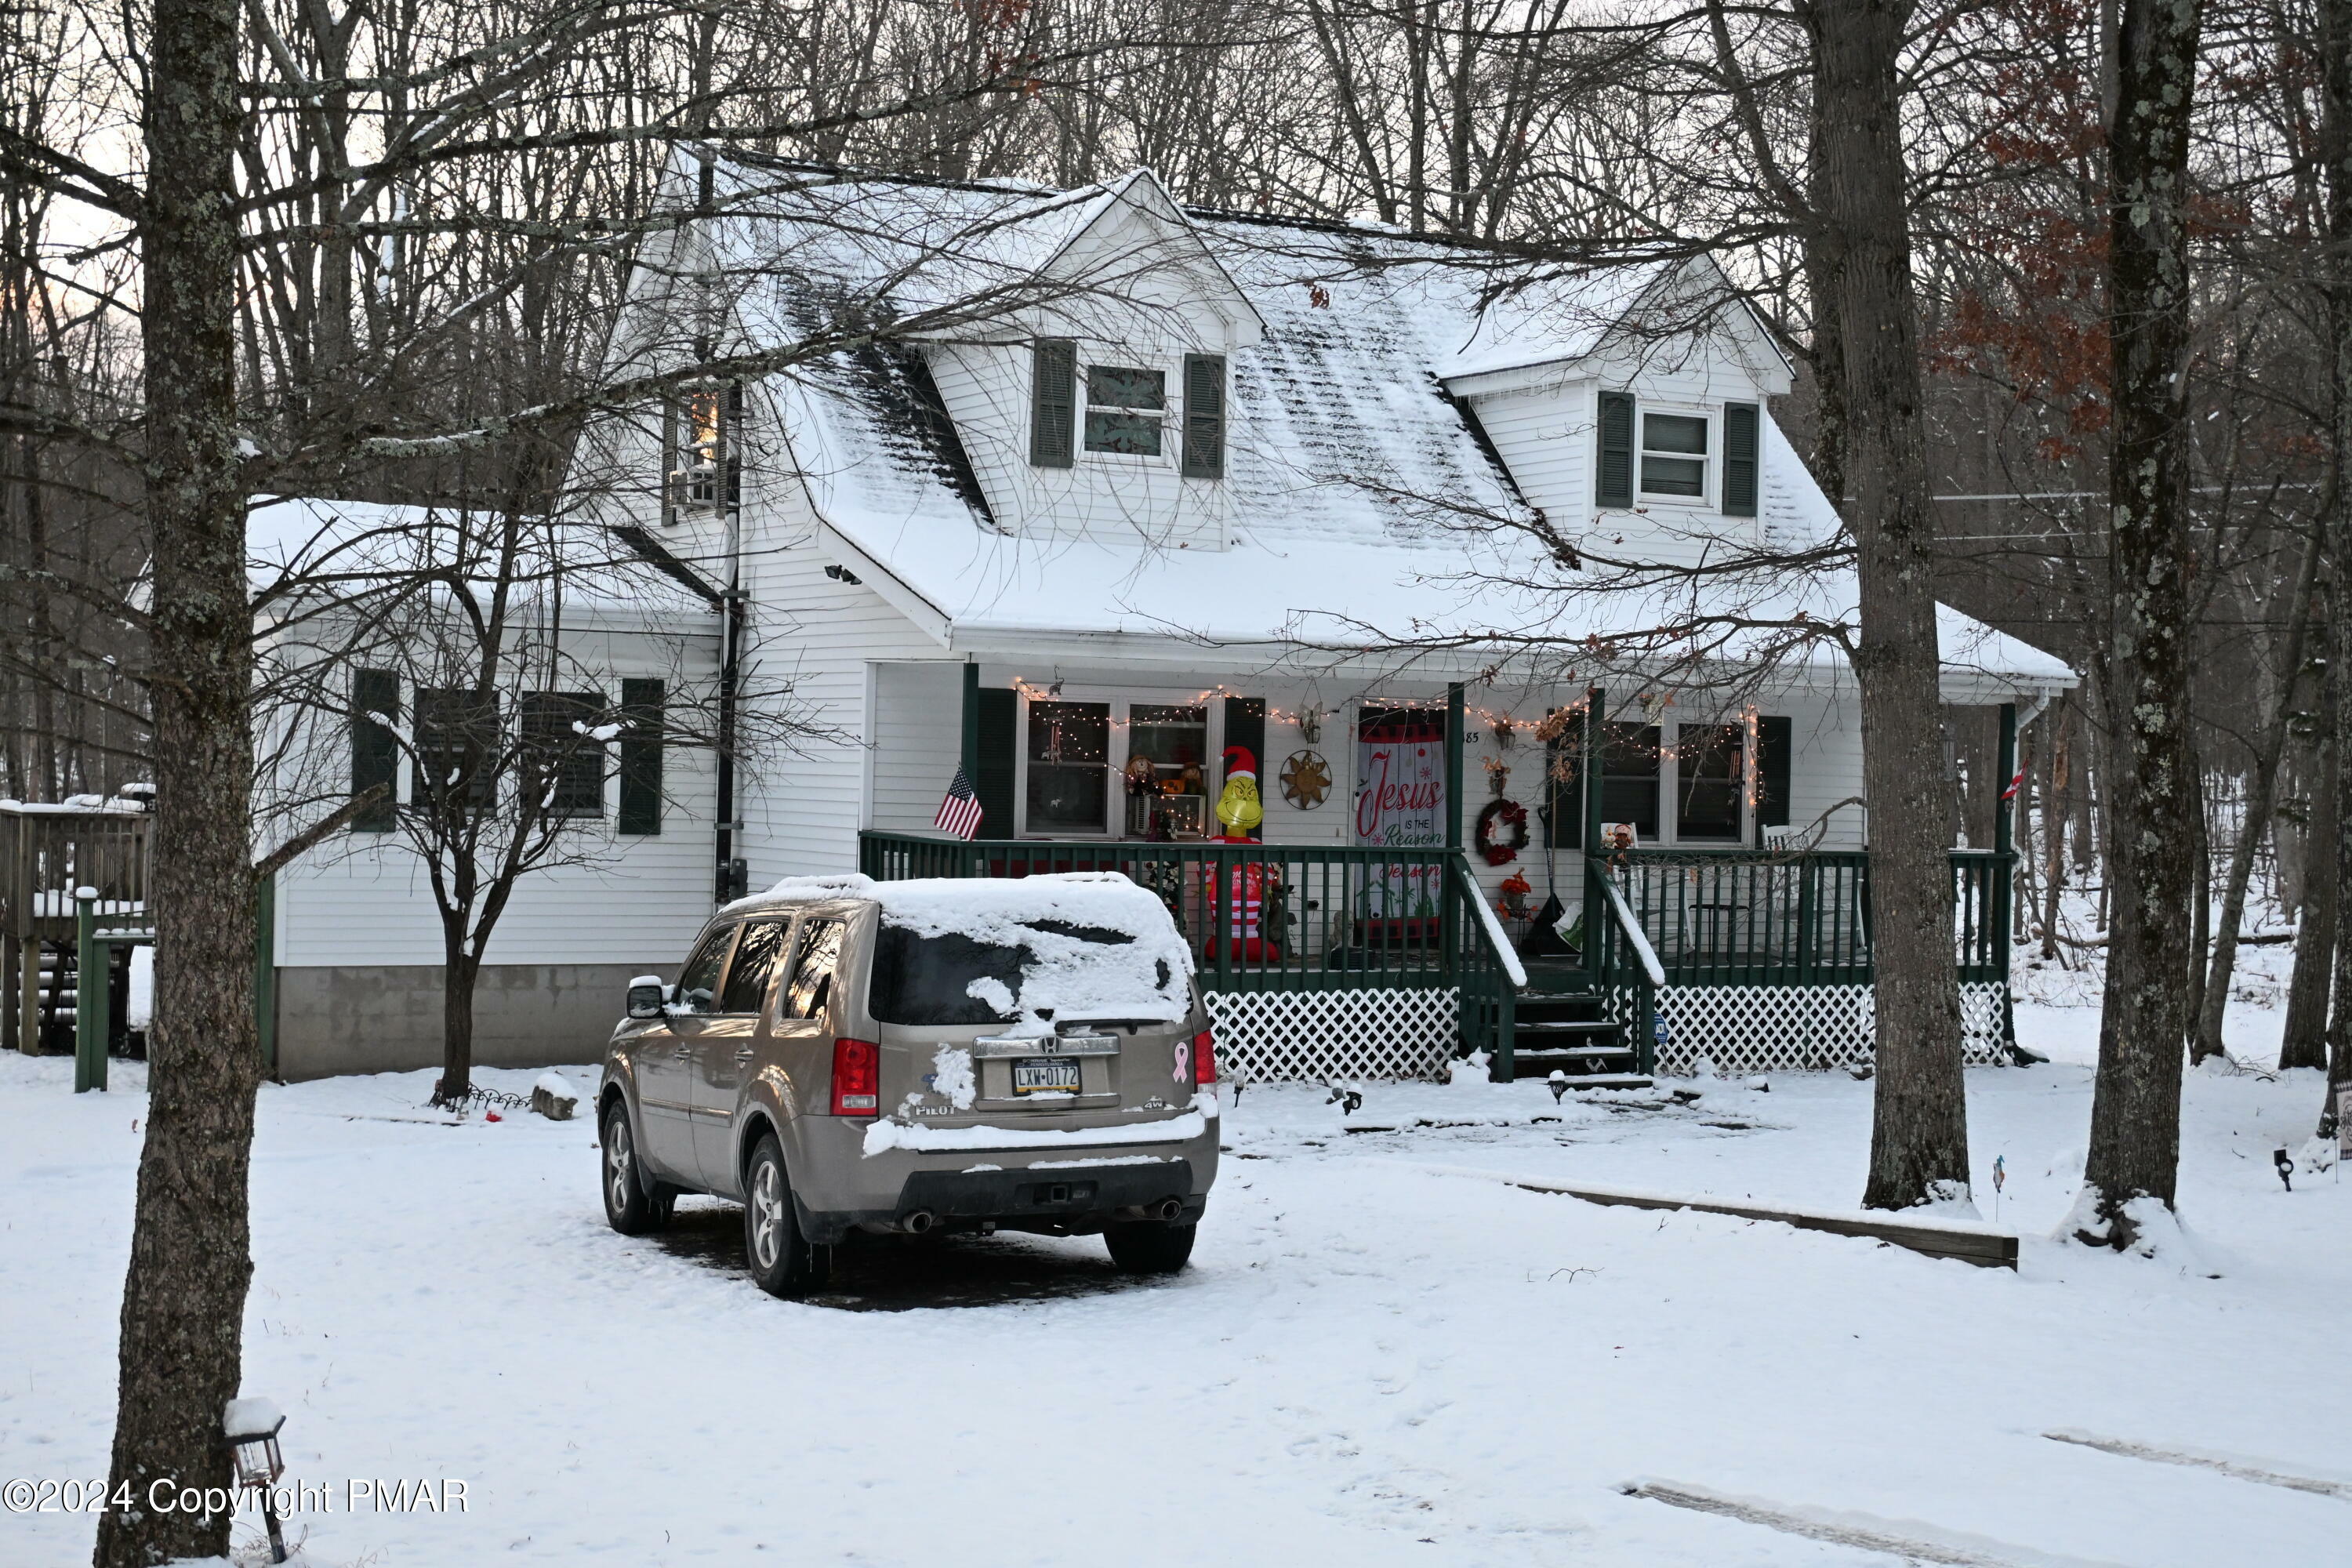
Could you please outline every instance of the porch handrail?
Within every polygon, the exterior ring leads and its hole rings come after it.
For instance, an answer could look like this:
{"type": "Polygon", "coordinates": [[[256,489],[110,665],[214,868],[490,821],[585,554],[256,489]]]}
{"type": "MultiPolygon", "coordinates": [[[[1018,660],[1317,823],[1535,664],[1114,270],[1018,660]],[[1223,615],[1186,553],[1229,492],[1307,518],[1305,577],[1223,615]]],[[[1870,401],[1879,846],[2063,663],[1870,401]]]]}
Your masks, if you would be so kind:
{"type": "Polygon", "coordinates": [[[1639,961],[1651,986],[1663,986],[1667,982],[1664,966],[1613,879],[1605,878],[1601,884],[1619,928],[1639,961]]]}
{"type": "Polygon", "coordinates": [[[1452,932],[1448,953],[1452,983],[1457,987],[1461,1055],[1485,1054],[1491,1079],[1507,1083],[1515,1077],[1516,1008],[1517,994],[1528,984],[1527,972],[1493,909],[1489,906],[1465,853],[1456,848],[1447,858],[1447,889],[1452,932]]]}

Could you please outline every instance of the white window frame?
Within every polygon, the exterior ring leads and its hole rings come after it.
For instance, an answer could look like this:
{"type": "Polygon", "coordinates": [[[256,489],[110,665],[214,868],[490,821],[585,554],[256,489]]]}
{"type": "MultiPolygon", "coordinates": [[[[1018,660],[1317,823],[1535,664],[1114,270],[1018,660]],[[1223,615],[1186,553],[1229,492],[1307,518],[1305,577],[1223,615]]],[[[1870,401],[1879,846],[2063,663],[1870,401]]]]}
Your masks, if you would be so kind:
{"type": "Polygon", "coordinates": [[[1713,507],[1719,480],[1719,451],[1722,420],[1719,406],[1650,401],[1637,396],[1634,410],[1634,498],[1639,506],[1668,505],[1706,510],[1713,507]],[[1653,449],[1646,446],[1647,422],[1653,414],[1701,420],[1706,429],[1705,450],[1699,454],[1657,449],[1659,458],[1698,461],[1702,468],[1700,492],[1696,497],[1651,491],[1645,487],[1646,461],[1653,449]]]}
{"type": "MultiPolygon", "coordinates": [[[[1078,368],[1074,439],[1076,456],[1080,460],[1130,467],[1144,466],[1173,467],[1176,459],[1175,445],[1181,440],[1181,362],[1172,371],[1162,356],[1135,353],[1119,362],[1114,357],[1127,351],[1107,346],[1101,365],[1089,363],[1082,355],[1078,368]],[[1095,407],[1090,399],[1091,372],[1096,368],[1155,372],[1160,376],[1162,402],[1159,411],[1160,437],[1159,453],[1129,453],[1097,450],[1087,445],[1086,427],[1089,411],[1095,407]]],[[[1107,409],[1123,408],[1128,405],[1104,405],[1107,409]]],[[[1151,410],[1129,409],[1137,413],[1148,413],[1151,410]]]]}

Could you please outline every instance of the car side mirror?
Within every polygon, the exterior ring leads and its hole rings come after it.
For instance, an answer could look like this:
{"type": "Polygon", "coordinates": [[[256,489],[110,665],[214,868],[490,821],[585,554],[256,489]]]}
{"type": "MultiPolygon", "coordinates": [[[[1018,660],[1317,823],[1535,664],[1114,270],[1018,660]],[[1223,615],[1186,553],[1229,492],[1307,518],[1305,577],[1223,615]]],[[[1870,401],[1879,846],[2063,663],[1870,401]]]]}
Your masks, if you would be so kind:
{"type": "Polygon", "coordinates": [[[648,1020],[663,1016],[667,988],[657,976],[641,975],[632,980],[626,992],[626,1015],[632,1020],[648,1020]]]}

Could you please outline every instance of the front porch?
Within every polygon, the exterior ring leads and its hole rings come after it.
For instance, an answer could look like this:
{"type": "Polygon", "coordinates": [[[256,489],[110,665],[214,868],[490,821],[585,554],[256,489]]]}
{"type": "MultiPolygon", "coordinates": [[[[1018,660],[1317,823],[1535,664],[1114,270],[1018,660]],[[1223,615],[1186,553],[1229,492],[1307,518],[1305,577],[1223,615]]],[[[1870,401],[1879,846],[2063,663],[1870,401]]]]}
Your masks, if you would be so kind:
{"type": "MultiPolygon", "coordinates": [[[[1655,1070],[1686,1074],[1702,1059],[1722,1073],[1829,1068],[1868,1061],[1873,1030],[1869,858],[1866,852],[1633,850],[1583,858],[1587,892],[1581,941],[1566,957],[1523,958],[1460,851],[1251,844],[955,839],[870,830],[860,835],[860,869],[874,878],[1021,876],[1068,871],[1116,871],[1160,892],[1201,958],[1201,980],[1230,1073],[1242,1081],[1436,1078],[1456,1056],[1486,1051],[1496,1080],[1562,1072],[1585,1088],[1636,1083],[1655,1070]]],[[[2008,854],[2005,850],[1952,852],[1956,950],[1969,1061],[1990,1064],[2007,1059],[2008,854]]]]}

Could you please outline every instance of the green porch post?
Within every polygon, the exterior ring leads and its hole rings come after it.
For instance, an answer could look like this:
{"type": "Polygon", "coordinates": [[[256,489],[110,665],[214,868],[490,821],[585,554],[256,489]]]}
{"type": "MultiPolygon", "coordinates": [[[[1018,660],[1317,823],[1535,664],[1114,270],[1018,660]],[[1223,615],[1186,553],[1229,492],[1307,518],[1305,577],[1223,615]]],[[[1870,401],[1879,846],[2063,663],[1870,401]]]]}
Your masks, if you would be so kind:
{"type": "Polygon", "coordinates": [[[97,937],[96,889],[84,887],[76,889],[77,928],[76,1059],[74,1092],[107,1089],[107,1034],[109,997],[105,947],[97,937]]]}
{"type": "Polygon", "coordinates": [[[273,1078],[277,1077],[276,995],[274,938],[275,877],[262,880],[256,893],[256,966],[254,986],[254,1004],[258,1043],[267,1073],[273,1078]]]}
{"type": "Polygon", "coordinates": [[[2013,799],[2010,793],[2018,772],[2019,728],[2017,707],[2014,702],[2000,704],[1993,848],[1999,858],[1993,869],[1990,917],[1991,927],[1988,947],[1996,976],[2000,984],[2003,1045],[2014,1045],[2014,1020],[2010,987],[2011,931],[2016,870],[2014,864],[2014,816],[2023,794],[2021,789],[2013,799]]]}
{"type": "Polygon", "coordinates": [[[1583,904],[1580,917],[1583,933],[1583,956],[1589,973],[1598,982],[1603,950],[1603,895],[1601,885],[1601,827],[1603,809],[1601,778],[1603,751],[1605,692],[1596,685],[1588,689],[1585,714],[1581,771],[1583,822],[1583,904]]]}
{"type": "Polygon", "coordinates": [[[1464,847],[1463,827],[1464,748],[1465,707],[1463,683],[1454,681],[1447,686],[1444,764],[1446,796],[1446,846],[1449,850],[1459,850],[1464,847]]]}
{"type": "Polygon", "coordinates": [[[962,668],[960,763],[968,781],[977,789],[979,768],[979,715],[980,672],[977,663],[967,661],[962,668]]]}
{"type": "MultiPolygon", "coordinates": [[[[1463,683],[1456,681],[1447,685],[1444,740],[1445,844],[1449,861],[1460,858],[1463,847],[1463,816],[1465,702],[1463,683]]],[[[1459,956],[1463,916],[1449,871],[1439,887],[1440,949],[1447,983],[1464,987],[1466,1005],[1466,975],[1462,973],[1459,956]]],[[[1475,894],[1475,877],[1464,879],[1475,894]]]]}

